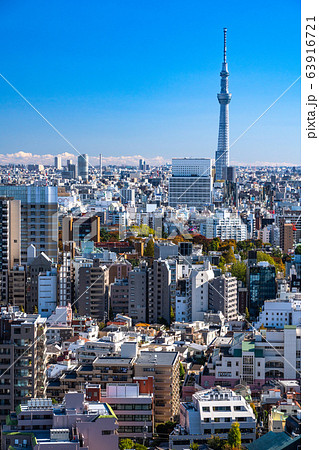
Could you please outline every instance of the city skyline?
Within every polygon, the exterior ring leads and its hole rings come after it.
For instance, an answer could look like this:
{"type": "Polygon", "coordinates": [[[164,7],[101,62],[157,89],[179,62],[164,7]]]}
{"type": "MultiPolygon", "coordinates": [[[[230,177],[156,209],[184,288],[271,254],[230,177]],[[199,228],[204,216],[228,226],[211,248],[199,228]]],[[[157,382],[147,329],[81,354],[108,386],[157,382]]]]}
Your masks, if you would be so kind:
{"type": "MultiPolygon", "coordinates": [[[[52,11],[40,9],[31,15],[22,4],[13,11],[8,5],[2,6],[5,23],[3,31],[9,38],[3,57],[1,73],[82,153],[88,153],[89,158],[103,154],[103,159],[119,164],[124,160],[138,161],[141,157],[155,165],[169,162],[174,157],[198,155],[211,158],[217,148],[219,104],[215,96],[218,88],[222,43],[220,37],[224,25],[228,27],[229,55],[231,62],[231,86],[237,100],[231,103],[230,145],[300,75],[299,51],[300,5],[296,2],[287,10],[285,1],[276,4],[276,16],[270,7],[257,7],[261,20],[251,21],[256,11],[252,4],[244,12],[232,1],[231,15],[206,1],[200,8],[190,1],[182,10],[180,1],[169,6],[165,4],[158,9],[143,3],[143,22],[139,16],[140,8],[135,9],[127,2],[124,12],[117,6],[95,4],[96,9],[66,7],[63,16],[55,27],[59,6],[52,11]],[[279,49],[276,25],[284,9],[289,18],[282,26],[281,41],[285,49],[284,55],[279,49]],[[74,14],[74,23],[69,24],[70,14],[74,14]],[[22,63],[25,68],[22,72],[18,70],[22,63]],[[200,29],[195,25],[201,23],[200,29]]],[[[298,82],[232,149],[230,163],[237,164],[275,163],[296,165],[300,163],[300,86],[298,82]]],[[[70,152],[70,147],[1,79],[0,88],[3,110],[0,114],[3,138],[0,148],[0,163],[12,162],[31,163],[39,155],[45,160],[50,155],[55,156],[70,152]]]]}

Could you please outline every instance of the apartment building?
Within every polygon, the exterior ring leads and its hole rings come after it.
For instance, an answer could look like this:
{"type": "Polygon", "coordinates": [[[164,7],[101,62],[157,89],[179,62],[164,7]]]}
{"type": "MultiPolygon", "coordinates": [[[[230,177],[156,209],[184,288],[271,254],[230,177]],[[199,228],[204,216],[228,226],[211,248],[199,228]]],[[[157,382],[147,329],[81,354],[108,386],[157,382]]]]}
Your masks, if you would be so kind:
{"type": "Polygon", "coordinates": [[[87,399],[104,402],[110,405],[116,414],[119,426],[118,430],[119,438],[121,439],[125,438],[142,440],[152,438],[154,429],[153,398],[153,377],[144,377],[133,383],[117,383],[107,385],[106,390],[102,391],[100,385],[87,384],[85,390],[87,399]]]}
{"type": "Polygon", "coordinates": [[[97,401],[89,402],[84,400],[84,392],[69,392],[64,395],[61,404],[53,405],[51,399],[30,399],[26,405],[19,405],[16,414],[9,415],[7,425],[3,426],[2,439],[2,448],[21,448],[25,447],[37,450],[45,448],[53,448],[59,450],[68,449],[72,450],[104,448],[118,449],[118,424],[117,419],[112,409],[108,404],[97,401]]]}
{"type": "Polygon", "coordinates": [[[285,325],[283,329],[261,329],[259,333],[254,334],[243,333],[233,338],[217,338],[213,343],[213,351],[201,374],[200,384],[205,388],[211,387],[217,385],[233,388],[236,384],[244,382],[248,384],[253,391],[260,391],[263,385],[274,378],[285,380],[299,380],[301,375],[301,328],[293,325],[285,325]]]}
{"type": "Polygon", "coordinates": [[[247,240],[247,225],[243,223],[242,219],[235,214],[224,210],[222,211],[217,211],[213,216],[207,217],[205,222],[201,224],[201,234],[205,235],[206,238],[211,239],[218,237],[223,240],[228,239],[233,239],[237,241],[247,240]]]}
{"type": "Polygon", "coordinates": [[[265,301],[257,321],[254,325],[257,328],[263,327],[270,328],[282,329],[286,325],[292,325],[301,326],[301,293],[296,293],[294,298],[267,300],[265,301]]]}
{"type": "Polygon", "coordinates": [[[115,282],[117,278],[118,279],[128,279],[130,273],[132,269],[132,264],[128,261],[117,261],[108,266],[109,272],[109,282],[110,284],[115,282]]]}
{"type": "Polygon", "coordinates": [[[152,265],[149,269],[148,296],[148,321],[151,323],[157,323],[163,319],[168,323],[170,323],[171,306],[175,307],[177,264],[176,260],[170,259],[172,260],[154,260],[152,265]]]}
{"type": "Polygon", "coordinates": [[[156,352],[150,351],[148,352],[141,352],[137,358],[134,367],[134,376],[138,378],[149,376],[154,376],[154,416],[155,424],[165,422],[169,420],[176,420],[179,414],[179,357],[177,352],[156,352]]]}
{"type": "Polygon", "coordinates": [[[81,391],[87,382],[88,383],[99,384],[104,392],[107,388],[107,384],[112,383],[133,383],[134,370],[133,366],[134,358],[130,357],[107,357],[96,357],[93,362],[84,364],[82,364],[74,370],[63,373],[61,377],[49,381],[47,391],[49,396],[60,402],[64,393],[73,390],[81,391]]]}
{"type": "Polygon", "coordinates": [[[33,397],[45,397],[47,384],[46,373],[46,328],[45,319],[43,319],[37,314],[30,315],[14,310],[11,306],[5,309],[2,309],[0,317],[0,371],[1,375],[0,394],[0,421],[3,422],[8,414],[20,404],[24,404],[29,399],[33,397]]]}
{"type": "Polygon", "coordinates": [[[47,318],[52,315],[57,305],[57,268],[52,268],[51,270],[44,273],[40,272],[38,279],[38,311],[41,316],[47,318]]]}
{"type": "Polygon", "coordinates": [[[61,258],[61,262],[58,274],[58,297],[60,306],[66,306],[73,303],[74,295],[74,272],[72,262],[72,256],[71,252],[63,252],[61,258]]]}
{"type": "Polygon", "coordinates": [[[215,313],[221,311],[224,316],[226,320],[237,320],[237,280],[234,276],[233,278],[229,272],[225,274],[211,280],[209,286],[209,310],[215,313]]]}
{"type": "Polygon", "coordinates": [[[146,322],[148,317],[148,266],[146,262],[141,262],[138,268],[134,268],[134,270],[130,271],[128,278],[129,288],[129,309],[128,314],[132,319],[133,323],[146,322]]]}
{"type": "Polygon", "coordinates": [[[209,301],[211,289],[211,283],[214,278],[214,272],[209,262],[207,260],[202,264],[197,264],[189,265],[184,263],[177,266],[178,275],[176,297],[174,307],[176,321],[185,322],[191,322],[201,320],[203,320],[205,314],[209,309],[209,301]]]}
{"type": "Polygon", "coordinates": [[[99,321],[105,320],[108,316],[108,287],[109,283],[108,274],[108,268],[104,265],[100,265],[100,260],[96,259],[93,262],[93,266],[88,266],[85,264],[79,268],[79,283],[78,290],[79,296],[76,303],[77,305],[79,314],[85,316],[89,316],[99,321]]]}
{"type": "Polygon", "coordinates": [[[129,315],[129,286],[128,279],[116,279],[110,286],[110,307],[112,310],[113,315],[120,314],[129,315]]]}
{"type": "Polygon", "coordinates": [[[9,290],[9,275],[14,266],[21,263],[21,201],[7,198],[0,198],[0,271],[1,275],[0,282],[0,294],[2,303],[7,305],[9,290]]]}
{"type": "Polygon", "coordinates": [[[45,253],[41,253],[31,261],[28,266],[28,282],[27,293],[26,312],[32,313],[38,308],[39,288],[39,277],[40,273],[46,273],[51,271],[53,267],[53,262],[45,253]]]}
{"type": "Polygon", "coordinates": [[[8,282],[8,304],[10,305],[19,307],[22,310],[26,310],[26,270],[25,266],[20,265],[16,265],[9,271],[8,282]]]}
{"type": "Polygon", "coordinates": [[[193,443],[202,443],[210,439],[212,435],[217,435],[222,439],[227,440],[229,430],[234,422],[238,422],[240,425],[242,443],[249,443],[256,439],[256,419],[252,409],[243,397],[229,389],[218,386],[211,389],[203,390],[193,394],[191,402],[180,403],[180,424],[170,436],[169,444],[169,448],[178,450],[183,449],[193,443]]]}

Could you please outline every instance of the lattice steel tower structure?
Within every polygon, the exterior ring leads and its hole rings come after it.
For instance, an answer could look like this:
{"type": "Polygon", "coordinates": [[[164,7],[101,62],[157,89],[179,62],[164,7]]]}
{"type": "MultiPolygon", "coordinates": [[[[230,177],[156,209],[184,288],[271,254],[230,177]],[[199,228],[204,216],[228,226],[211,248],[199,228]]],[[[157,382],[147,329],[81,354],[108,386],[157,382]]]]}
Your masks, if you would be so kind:
{"type": "Polygon", "coordinates": [[[221,78],[221,89],[217,96],[220,106],[219,130],[218,143],[215,159],[216,175],[215,180],[223,180],[227,178],[226,169],[229,165],[229,104],[231,99],[231,95],[228,90],[228,78],[229,74],[228,69],[228,65],[226,59],[226,50],[227,28],[224,28],[224,57],[220,74],[221,78]]]}

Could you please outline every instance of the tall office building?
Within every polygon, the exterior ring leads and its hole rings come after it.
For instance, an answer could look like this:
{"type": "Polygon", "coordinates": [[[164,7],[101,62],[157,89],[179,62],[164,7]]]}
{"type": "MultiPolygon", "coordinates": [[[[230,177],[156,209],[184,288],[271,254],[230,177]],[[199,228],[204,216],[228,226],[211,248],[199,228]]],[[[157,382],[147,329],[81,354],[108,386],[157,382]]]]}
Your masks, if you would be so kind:
{"type": "Polygon", "coordinates": [[[83,216],[77,217],[73,217],[72,215],[64,216],[62,219],[62,242],[65,243],[73,241],[79,246],[81,245],[81,241],[89,241],[100,242],[100,217],[96,215],[92,216],[88,214],[83,216]]]}
{"type": "Polygon", "coordinates": [[[176,287],[177,263],[175,259],[168,259],[166,260],[154,260],[152,265],[148,270],[148,315],[147,320],[151,323],[158,323],[164,319],[169,324],[171,320],[170,314],[171,312],[171,307],[175,308],[176,287]]]}
{"type": "Polygon", "coordinates": [[[60,170],[62,169],[61,158],[60,156],[56,156],[54,159],[54,164],[56,169],[60,170]]]}
{"type": "Polygon", "coordinates": [[[185,204],[189,207],[202,207],[211,204],[212,194],[212,163],[210,158],[172,158],[172,175],[169,181],[169,205],[175,207],[180,204],[185,204]]]}
{"type": "MultiPolygon", "coordinates": [[[[21,264],[27,264],[27,249],[32,243],[38,253],[43,252],[53,261],[57,263],[58,249],[58,216],[57,214],[58,204],[57,200],[58,196],[58,190],[57,186],[13,185],[2,185],[0,188],[0,197],[11,198],[15,200],[20,200],[21,204],[21,264]]],[[[19,220],[12,220],[13,227],[18,226],[19,220]]]]}
{"type": "Polygon", "coordinates": [[[77,300],[77,305],[79,314],[89,316],[99,321],[105,320],[108,316],[108,297],[109,273],[106,266],[99,266],[99,259],[94,259],[93,266],[88,267],[85,263],[79,270],[79,296],[77,300]]]}
{"type": "Polygon", "coordinates": [[[87,181],[88,181],[88,164],[89,166],[88,156],[87,154],[83,154],[78,156],[78,176],[82,178],[82,180],[87,181]]]}
{"type": "Polygon", "coordinates": [[[276,298],[276,270],[274,266],[265,261],[263,261],[253,265],[248,265],[247,274],[247,284],[249,295],[249,313],[252,318],[257,318],[261,307],[263,306],[265,300],[273,299],[276,298]]]}
{"type": "Polygon", "coordinates": [[[9,273],[16,264],[20,264],[21,258],[21,225],[20,227],[21,219],[21,204],[19,200],[14,200],[6,198],[0,198],[0,269],[1,277],[0,281],[1,295],[1,300],[6,304],[8,297],[8,279],[9,273]]]}
{"type": "Polygon", "coordinates": [[[102,158],[102,154],[100,154],[99,157],[99,166],[100,176],[102,176],[102,169],[103,165],[102,160],[103,162],[102,158]]]}
{"type": "Polygon", "coordinates": [[[148,315],[148,267],[146,262],[142,261],[139,265],[139,267],[131,271],[128,276],[129,284],[129,315],[132,319],[134,323],[141,322],[146,322],[148,315]]]}
{"type": "Polygon", "coordinates": [[[220,73],[221,79],[221,91],[216,95],[220,104],[219,134],[218,139],[218,146],[215,157],[216,175],[216,180],[223,180],[227,177],[226,169],[229,165],[229,108],[228,106],[231,100],[231,95],[228,89],[228,78],[229,74],[228,69],[228,65],[226,59],[226,39],[227,29],[224,27],[224,59],[222,65],[222,69],[220,73]]]}

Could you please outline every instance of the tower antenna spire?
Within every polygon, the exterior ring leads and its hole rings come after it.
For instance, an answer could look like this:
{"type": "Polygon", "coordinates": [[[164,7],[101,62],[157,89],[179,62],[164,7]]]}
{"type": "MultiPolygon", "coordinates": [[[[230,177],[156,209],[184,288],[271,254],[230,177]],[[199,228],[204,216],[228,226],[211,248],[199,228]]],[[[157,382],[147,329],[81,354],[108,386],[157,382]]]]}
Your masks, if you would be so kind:
{"type": "Polygon", "coordinates": [[[229,165],[229,104],[231,100],[231,95],[228,89],[228,80],[229,74],[228,69],[228,65],[226,61],[226,53],[227,49],[226,45],[227,41],[227,28],[224,28],[224,57],[220,74],[221,79],[220,83],[221,89],[217,96],[220,106],[219,131],[218,138],[218,144],[215,161],[216,173],[215,180],[226,180],[227,173],[227,168],[229,165]]]}
{"type": "Polygon", "coordinates": [[[224,63],[226,63],[226,57],[227,45],[226,47],[227,39],[227,28],[224,28],[224,63]]]}

